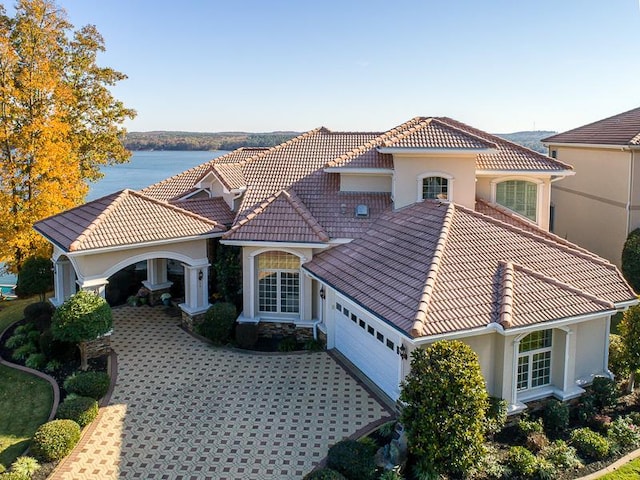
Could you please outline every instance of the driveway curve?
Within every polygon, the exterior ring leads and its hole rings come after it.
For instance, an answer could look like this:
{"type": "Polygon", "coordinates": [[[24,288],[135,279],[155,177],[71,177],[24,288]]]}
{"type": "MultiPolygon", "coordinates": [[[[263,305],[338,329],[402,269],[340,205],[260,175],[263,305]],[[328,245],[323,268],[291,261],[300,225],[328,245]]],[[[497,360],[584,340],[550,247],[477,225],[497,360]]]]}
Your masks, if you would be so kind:
{"type": "Polygon", "coordinates": [[[118,375],[113,395],[72,454],[63,461],[50,478],[57,479],[288,479],[300,479],[323,459],[331,445],[389,416],[389,412],[326,353],[257,354],[213,347],[193,337],[178,327],[177,320],[166,315],[162,309],[145,307],[121,307],[114,310],[114,332],[111,343],[118,356],[118,375]]]}

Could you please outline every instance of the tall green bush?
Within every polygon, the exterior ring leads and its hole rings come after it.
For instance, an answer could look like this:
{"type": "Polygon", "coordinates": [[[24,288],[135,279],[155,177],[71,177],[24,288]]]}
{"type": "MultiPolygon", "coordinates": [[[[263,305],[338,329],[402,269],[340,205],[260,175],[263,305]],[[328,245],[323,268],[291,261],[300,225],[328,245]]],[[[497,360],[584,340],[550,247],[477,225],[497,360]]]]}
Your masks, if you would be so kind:
{"type": "Polygon", "coordinates": [[[411,370],[403,384],[400,398],[406,405],[400,418],[406,430],[409,450],[411,454],[422,459],[423,463],[433,469],[433,474],[445,474],[460,475],[476,466],[482,457],[488,396],[477,356],[468,345],[456,340],[436,342],[427,349],[417,349],[412,353],[411,370]]]}
{"type": "Polygon", "coordinates": [[[628,377],[629,373],[629,367],[627,361],[627,357],[625,344],[621,335],[615,334],[610,334],[609,339],[609,369],[614,374],[617,379],[628,377]]]}
{"type": "Polygon", "coordinates": [[[44,302],[46,292],[53,287],[53,279],[52,264],[50,259],[42,257],[29,257],[21,267],[19,272],[15,291],[18,296],[25,296],[38,294],[40,298],[40,302],[44,302]]]}
{"type": "Polygon", "coordinates": [[[638,228],[629,233],[623,248],[621,262],[621,269],[625,278],[630,285],[636,292],[640,292],[640,228],[638,228]]]}
{"type": "Polygon", "coordinates": [[[636,305],[629,308],[624,312],[622,320],[619,325],[620,334],[624,343],[624,350],[627,364],[629,368],[630,372],[628,387],[629,392],[633,391],[635,384],[635,373],[640,367],[640,306],[636,305]]]}
{"type": "Polygon", "coordinates": [[[203,323],[199,325],[198,332],[202,335],[208,338],[217,344],[223,344],[228,342],[232,336],[233,328],[237,315],[236,307],[232,303],[221,302],[211,306],[206,313],[203,323]]]}

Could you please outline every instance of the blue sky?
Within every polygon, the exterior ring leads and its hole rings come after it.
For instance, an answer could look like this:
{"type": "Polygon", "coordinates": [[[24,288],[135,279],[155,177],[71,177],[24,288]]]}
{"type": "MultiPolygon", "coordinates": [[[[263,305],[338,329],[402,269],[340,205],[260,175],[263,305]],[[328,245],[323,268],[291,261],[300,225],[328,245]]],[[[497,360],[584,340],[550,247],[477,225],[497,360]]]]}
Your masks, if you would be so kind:
{"type": "Polygon", "coordinates": [[[306,130],[323,125],[334,130],[385,130],[417,115],[446,115],[494,133],[534,129],[565,130],[640,106],[640,64],[637,60],[640,43],[640,9],[638,0],[475,0],[387,0],[327,0],[320,2],[284,0],[57,0],[75,26],[94,23],[105,38],[107,50],[100,61],[127,74],[129,78],[114,89],[116,96],[138,112],[138,117],[127,124],[128,130],[242,131],[306,130]]]}

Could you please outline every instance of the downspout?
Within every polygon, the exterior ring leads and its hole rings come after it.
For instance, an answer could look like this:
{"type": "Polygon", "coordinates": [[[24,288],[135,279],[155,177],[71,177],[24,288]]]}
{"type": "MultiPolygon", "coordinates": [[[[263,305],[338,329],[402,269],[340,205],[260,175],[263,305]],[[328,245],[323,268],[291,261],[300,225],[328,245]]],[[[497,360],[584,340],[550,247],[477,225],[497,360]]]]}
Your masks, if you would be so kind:
{"type": "Polygon", "coordinates": [[[634,148],[630,148],[631,157],[629,167],[628,193],[628,199],[626,208],[627,212],[627,216],[626,235],[625,237],[629,235],[631,228],[631,206],[632,198],[633,176],[633,172],[634,168],[633,168],[635,152],[634,148]]]}

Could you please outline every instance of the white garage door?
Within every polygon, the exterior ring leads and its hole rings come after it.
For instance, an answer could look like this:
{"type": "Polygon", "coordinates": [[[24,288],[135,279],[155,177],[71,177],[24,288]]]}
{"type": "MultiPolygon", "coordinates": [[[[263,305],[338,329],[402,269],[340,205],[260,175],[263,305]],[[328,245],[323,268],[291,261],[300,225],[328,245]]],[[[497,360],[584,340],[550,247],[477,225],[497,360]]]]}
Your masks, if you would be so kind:
{"type": "Polygon", "coordinates": [[[348,305],[337,303],[336,306],[334,319],[336,327],[335,345],[337,349],[392,399],[396,400],[399,395],[399,364],[400,358],[396,351],[397,347],[396,342],[397,336],[388,337],[386,329],[383,330],[368,322],[352,311],[348,305]]]}

